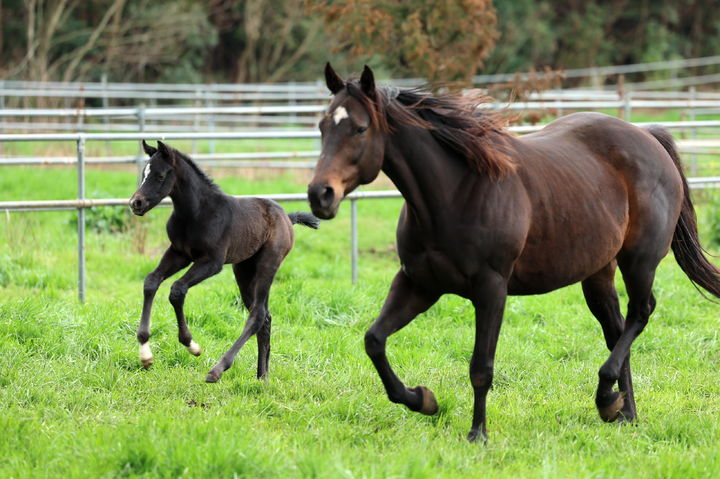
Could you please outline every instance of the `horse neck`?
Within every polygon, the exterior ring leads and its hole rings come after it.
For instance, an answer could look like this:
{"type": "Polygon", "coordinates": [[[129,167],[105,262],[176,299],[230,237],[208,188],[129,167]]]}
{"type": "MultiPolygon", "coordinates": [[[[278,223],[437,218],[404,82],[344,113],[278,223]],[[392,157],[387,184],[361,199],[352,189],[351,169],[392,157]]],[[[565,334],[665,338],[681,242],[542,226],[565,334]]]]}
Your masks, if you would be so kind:
{"type": "Polygon", "coordinates": [[[477,177],[464,162],[456,158],[442,147],[427,130],[414,127],[401,127],[389,136],[385,150],[385,156],[382,169],[402,194],[412,212],[421,220],[432,222],[433,218],[447,213],[457,195],[471,179],[477,177]]]}
{"type": "Polygon", "coordinates": [[[213,192],[211,187],[204,182],[193,169],[192,167],[183,160],[179,160],[176,167],[177,179],[175,186],[170,194],[173,204],[175,212],[182,217],[187,217],[196,219],[201,217],[207,213],[201,206],[204,200],[208,198],[213,192]]]}

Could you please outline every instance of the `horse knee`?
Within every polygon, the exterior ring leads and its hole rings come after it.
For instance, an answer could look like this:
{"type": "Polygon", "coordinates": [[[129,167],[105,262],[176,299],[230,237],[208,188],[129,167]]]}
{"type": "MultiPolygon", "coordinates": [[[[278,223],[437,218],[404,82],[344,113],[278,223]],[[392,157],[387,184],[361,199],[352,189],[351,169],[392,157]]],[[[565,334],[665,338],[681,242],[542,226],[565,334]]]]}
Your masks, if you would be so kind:
{"type": "Polygon", "coordinates": [[[474,389],[489,389],[492,383],[494,375],[493,368],[492,366],[482,366],[484,367],[471,368],[470,373],[470,377],[471,383],[474,389]]]}
{"type": "Polygon", "coordinates": [[[366,333],[364,338],[365,342],[365,346],[366,354],[371,357],[374,357],[380,354],[384,351],[385,347],[386,338],[382,336],[375,330],[371,327],[366,333]]]}
{"type": "Polygon", "coordinates": [[[162,279],[153,273],[151,273],[144,279],[144,284],[143,291],[146,296],[155,293],[159,287],[162,279]]]}
{"type": "Polygon", "coordinates": [[[187,288],[183,285],[176,282],[171,287],[169,295],[169,299],[170,303],[174,306],[180,306],[183,302],[187,292],[187,288]]]}

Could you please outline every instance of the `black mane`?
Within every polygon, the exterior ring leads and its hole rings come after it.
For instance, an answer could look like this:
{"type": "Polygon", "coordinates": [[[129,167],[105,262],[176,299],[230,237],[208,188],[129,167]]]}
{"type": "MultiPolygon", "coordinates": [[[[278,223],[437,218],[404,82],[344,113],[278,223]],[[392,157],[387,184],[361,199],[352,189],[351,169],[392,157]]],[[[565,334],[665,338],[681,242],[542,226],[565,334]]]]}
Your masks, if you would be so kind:
{"type": "Polygon", "coordinates": [[[186,163],[197,175],[201,179],[204,184],[217,191],[221,191],[219,186],[187,155],[175,149],[174,148],[174,153],[186,163]]]}

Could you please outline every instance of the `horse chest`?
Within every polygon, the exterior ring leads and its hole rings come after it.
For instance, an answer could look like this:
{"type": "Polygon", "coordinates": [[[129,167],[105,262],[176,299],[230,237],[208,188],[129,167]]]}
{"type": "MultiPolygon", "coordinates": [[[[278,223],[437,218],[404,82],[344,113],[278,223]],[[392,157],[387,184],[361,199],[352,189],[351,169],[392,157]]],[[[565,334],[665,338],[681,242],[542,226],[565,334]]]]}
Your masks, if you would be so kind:
{"type": "Polygon", "coordinates": [[[455,246],[455,241],[444,241],[440,238],[426,238],[421,235],[411,233],[406,235],[398,234],[398,251],[404,272],[417,283],[428,289],[443,292],[462,294],[466,291],[472,272],[471,262],[468,257],[457,253],[461,251],[455,246]]]}

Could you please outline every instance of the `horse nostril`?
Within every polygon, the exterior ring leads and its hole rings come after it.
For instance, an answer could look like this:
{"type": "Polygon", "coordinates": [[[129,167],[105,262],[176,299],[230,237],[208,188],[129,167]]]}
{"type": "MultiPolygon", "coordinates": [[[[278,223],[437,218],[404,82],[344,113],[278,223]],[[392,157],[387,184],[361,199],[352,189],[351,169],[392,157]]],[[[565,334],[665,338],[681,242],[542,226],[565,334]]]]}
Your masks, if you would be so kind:
{"type": "Polygon", "coordinates": [[[320,195],[320,202],[323,207],[326,207],[331,205],[334,199],[334,191],[332,187],[326,186],[320,195]]]}
{"type": "Polygon", "coordinates": [[[137,198],[133,200],[131,204],[132,208],[136,210],[141,208],[141,207],[143,203],[141,199],[139,198],[137,198]]]}

